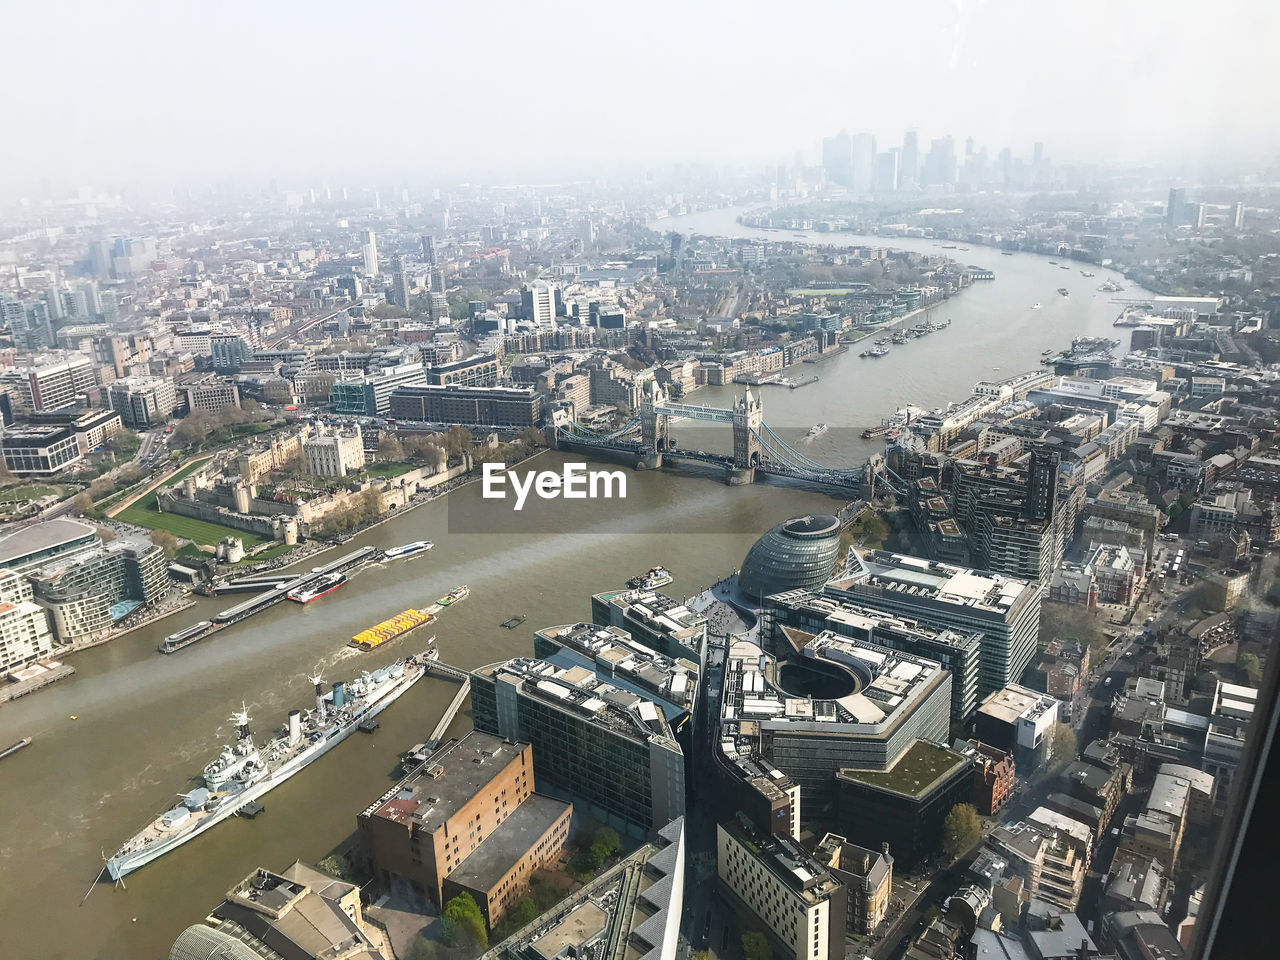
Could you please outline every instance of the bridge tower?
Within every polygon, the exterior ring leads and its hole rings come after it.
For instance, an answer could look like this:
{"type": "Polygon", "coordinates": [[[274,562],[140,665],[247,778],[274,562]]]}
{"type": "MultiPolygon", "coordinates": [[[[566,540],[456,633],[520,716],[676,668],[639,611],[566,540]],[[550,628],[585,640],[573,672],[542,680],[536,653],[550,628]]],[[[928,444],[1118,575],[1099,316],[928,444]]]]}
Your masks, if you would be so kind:
{"type": "Polygon", "coordinates": [[[657,382],[651,380],[645,385],[640,407],[641,440],[644,450],[637,463],[638,468],[656,468],[662,466],[662,451],[670,446],[669,416],[658,412],[657,407],[667,400],[666,392],[657,382]]]}
{"type": "Polygon", "coordinates": [[[748,388],[742,397],[735,401],[733,411],[733,438],[734,446],[733,465],[736,470],[749,471],[754,469],[762,460],[761,444],[758,435],[763,420],[762,403],[748,388]]]}

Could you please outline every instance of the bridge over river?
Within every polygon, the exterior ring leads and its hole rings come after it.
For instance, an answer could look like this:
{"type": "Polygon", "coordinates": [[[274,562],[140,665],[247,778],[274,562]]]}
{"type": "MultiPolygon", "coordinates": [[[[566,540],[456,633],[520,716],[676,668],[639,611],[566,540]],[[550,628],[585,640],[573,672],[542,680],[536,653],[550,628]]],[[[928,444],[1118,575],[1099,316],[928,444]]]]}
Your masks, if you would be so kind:
{"type": "Polygon", "coordinates": [[[691,461],[722,467],[726,482],[732,485],[749,484],[762,477],[781,477],[843,495],[873,497],[878,488],[886,488],[900,495],[905,493],[905,483],[888,469],[883,457],[875,456],[857,466],[830,466],[817,462],[790,445],[764,422],[762,401],[749,389],[728,409],[674,402],[661,387],[651,381],[635,415],[614,429],[599,431],[571,421],[558,425],[553,433],[556,447],[623,459],[639,469],[658,469],[668,462],[691,461]],[[679,447],[670,430],[672,422],[684,420],[729,424],[733,432],[733,454],[729,455],[679,447]]]}

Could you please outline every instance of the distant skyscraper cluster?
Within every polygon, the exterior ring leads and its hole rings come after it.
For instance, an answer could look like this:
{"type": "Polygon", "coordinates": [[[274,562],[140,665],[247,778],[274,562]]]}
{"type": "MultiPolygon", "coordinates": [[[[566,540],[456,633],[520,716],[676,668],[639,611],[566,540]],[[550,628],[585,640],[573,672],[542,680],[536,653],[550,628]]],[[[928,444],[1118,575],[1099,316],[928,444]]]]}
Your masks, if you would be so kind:
{"type": "Polygon", "coordinates": [[[931,140],[927,150],[922,153],[917,131],[907,130],[900,146],[878,151],[876,138],[870,134],[843,132],[823,140],[822,165],[827,181],[844,187],[853,194],[884,193],[919,190],[942,191],[965,188],[1025,188],[1048,182],[1053,172],[1042,142],[1035,142],[1031,159],[1015,159],[1011,149],[1006,146],[994,160],[984,148],[977,148],[972,137],[965,139],[962,154],[950,135],[931,140]]]}

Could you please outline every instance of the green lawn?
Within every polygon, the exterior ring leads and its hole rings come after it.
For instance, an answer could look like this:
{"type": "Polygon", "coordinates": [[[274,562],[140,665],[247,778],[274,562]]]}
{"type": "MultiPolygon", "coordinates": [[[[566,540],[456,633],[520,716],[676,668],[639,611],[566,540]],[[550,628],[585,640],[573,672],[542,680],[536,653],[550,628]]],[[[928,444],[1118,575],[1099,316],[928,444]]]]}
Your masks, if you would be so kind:
{"type": "Polygon", "coordinates": [[[856,292],[860,292],[860,288],[798,288],[787,291],[790,296],[845,296],[856,292]]]}
{"type": "Polygon", "coordinates": [[[27,500],[38,499],[46,496],[60,494],[60,488],[38,484],[22,484],[0,491],[0,503],[14,503],[27,500]]]}
{"type": "Polygon", "coordinates": [[[280,542],[243,559],[235,564],[229,566],[251,565],[269,560],[294,550],[298,546],[280,542]]]}
{"type": "Polygon", "coordinates": [[[840,772],[841,777],[912,796],[917,796],[942,775],[955,767],[959,761],[956,756],[923,740],[918,740],[904,752],[891,769],[884,771],[875,771],[856,769],[847,769],[840,772]]]}
{"type": "MultiPolygon", "coordinates": [[[[154,490],[141,497],[131,505],[115,515],[115,519],[150,529],[160,529],[168,531],[179,537],[208,545],[214,545],[226,536],[239,537],[247,550],[264,543],[270,542],[268,538],[250,532],[173,514],[162,513],[157,510],[154,490]]],[[[166,481],[164,485],[171,485],[204,466],[201,460],[190,464],[166,481]]]]}
{"type": "Polygon", "coordinates": [[[393,478],[404,474],[416,468],[416,464],[394,461],[371,463],[364,472],[371,477],[386,478],[393,478]]]}

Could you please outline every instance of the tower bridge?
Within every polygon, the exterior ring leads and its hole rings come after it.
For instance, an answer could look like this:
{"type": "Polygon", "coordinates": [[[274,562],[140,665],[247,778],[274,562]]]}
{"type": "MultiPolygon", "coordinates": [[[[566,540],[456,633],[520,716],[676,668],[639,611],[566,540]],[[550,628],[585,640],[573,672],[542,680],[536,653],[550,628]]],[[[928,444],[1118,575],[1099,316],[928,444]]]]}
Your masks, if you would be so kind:
{"type": "Polygon", "coordinates": [[[553,432],[556,448],[624,458],[638,469],[657,469],[669,462],[689,461],[722,466],[726,482],[734,486],[753,482],[759,477],[784,477],[844,494],[861,494],[887,488],[901,494],[906,486],[888,470],[882,457],[874,457],[859,466],[829,466],[815,461],[790,445],[764,422],[762,400],[748,388],[730,409],[674,402],[658,384],[650,382],[636,414],[615,429],[599,432],[572,421],[558,426],[553,432]],[[733,436],[732,456],[679,447],[671,432],[671,423],[683,420],[730,424],[733,436]]]}

